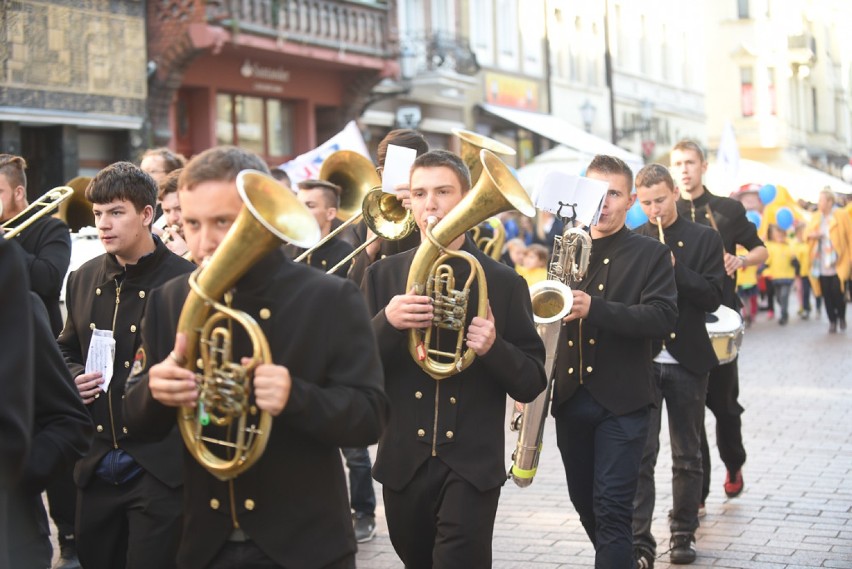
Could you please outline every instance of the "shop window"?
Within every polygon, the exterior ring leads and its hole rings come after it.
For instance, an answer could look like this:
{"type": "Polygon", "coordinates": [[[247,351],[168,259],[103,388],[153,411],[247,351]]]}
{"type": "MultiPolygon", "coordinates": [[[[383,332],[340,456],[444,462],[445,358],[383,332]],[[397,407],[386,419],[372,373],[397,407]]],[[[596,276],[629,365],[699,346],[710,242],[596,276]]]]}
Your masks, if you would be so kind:
{"type": "Polygon", "coordinates": [[[232,144],[266,157],[286,157],[293,154],[293,106],[285,101],[240,95],[217,94],[217,144],[232,144]]]}

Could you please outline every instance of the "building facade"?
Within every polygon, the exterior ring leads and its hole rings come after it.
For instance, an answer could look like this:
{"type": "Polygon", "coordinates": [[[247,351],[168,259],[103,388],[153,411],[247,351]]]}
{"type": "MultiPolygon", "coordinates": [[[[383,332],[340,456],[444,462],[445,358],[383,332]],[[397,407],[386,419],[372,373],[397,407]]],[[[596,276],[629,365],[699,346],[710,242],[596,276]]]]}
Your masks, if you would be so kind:
{"type": "Polygon", "coordinates": [[[149,68],[153,69],[147,106],[153,145],[168,145],[188,156],[218,144],[235,144],[260,154],[270,165],[276,165],[316,147],[362,113],[381,78],[396,76],[398,48],[389,30],[389,2],[373,2],[270,0],[223,1],[185,0],[158,0],[148,2],[149,68]]]}
{"type": "Polygon", "coordinates": [[[144,121],[147,90],[145,27],[145,3],[141,1],[93,0],[83,3],[68,0],[40,1],[3,2],[0,27],[0,151],[24,156],[28,163],[28,188],[31,199],[79,175],[90,175],[114,161],[129,158],[142,143],[140,131],[144,121]]]}

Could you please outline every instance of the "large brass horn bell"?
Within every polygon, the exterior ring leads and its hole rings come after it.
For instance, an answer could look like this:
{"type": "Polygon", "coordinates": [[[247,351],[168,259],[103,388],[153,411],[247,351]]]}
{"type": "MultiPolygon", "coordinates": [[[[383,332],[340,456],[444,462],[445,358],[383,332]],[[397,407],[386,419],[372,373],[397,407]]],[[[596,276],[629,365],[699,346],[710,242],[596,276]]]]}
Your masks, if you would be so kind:
{"type": "Polygon", "coordinates": [[[477,316],[487,317],[487,287],[481,266],[475,257],[464,251],[451,251],[447,248],[454,240],[474,226],[497,213],[514,209],[529,217],[535,214],[535,209],[527,193],[503,162],[491,151],[482,148],[479,155],[482,166],[482,173],[476,184],[448,214],[436,224],[431,224],[425,230],[426,238],[416,252],[410,268],[406,289],[422,295],[433,296],[433,325],[425,330],[409,329],[408,345],[411,356],[426,373],[436,380],[447,378],[463,370],[473,363],[475,353],[469,348],[462,350],[470,283],[476,272],[478,291],[477,316]],[[440,290],[439,283],[455,282],[451,268],[443,262],[449,256],[465,258],[471,266],[471,277],[461,290],[440,290]],[[441,351],[431,343],[432,328],[448,328],[458,333],[455,353],[441,351]],[[442,305],[448,307],[445,315],[441,310],[442,305]]]}
{"type": "Polygon", "coordinates": [[[254,368],[272,361],[269,345],[261,328],[251,316],[219,302],[251,266],[285,241],[300,247],[310,247],[320,238],[320,229],[311,212],[289,191],[268,175],[254,170],[244,170],[237,176],[237,189],[244,205],[231,228],[213,255],[190,276],[190,290],[180,315],[177,330],[187,335],[185,367],[199,375],[199,398],[197,407],[182,406],[178,411],[179,430],[191,455],[214,476],[223,481],[233,479],[249,468],[261,457],[271,432],[272,418],[266,411],[256,412],[250,402],[254,368]],[[232,322],[243,327],[252,344],[251,362],[243,367],[240,356],[232,354],[232,322]],[[199,359],[201,370],[197,369],[199,359]]]}

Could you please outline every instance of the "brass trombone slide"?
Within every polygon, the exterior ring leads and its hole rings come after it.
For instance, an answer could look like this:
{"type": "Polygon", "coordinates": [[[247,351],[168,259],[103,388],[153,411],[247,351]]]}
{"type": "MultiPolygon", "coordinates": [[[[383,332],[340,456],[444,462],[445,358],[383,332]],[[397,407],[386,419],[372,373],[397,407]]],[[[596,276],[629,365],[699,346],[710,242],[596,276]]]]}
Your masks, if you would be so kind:
{"type": "Polygon", "coordinates": [[[3,223],[0,227],[4,230],[4,238],[9,239],[14,238],[37,220],[58,208],[61,203],[71,197],[74,193],[73,187],[65,186],[58,186],[45,193],[21,212],[12,218],[3,223]]]}

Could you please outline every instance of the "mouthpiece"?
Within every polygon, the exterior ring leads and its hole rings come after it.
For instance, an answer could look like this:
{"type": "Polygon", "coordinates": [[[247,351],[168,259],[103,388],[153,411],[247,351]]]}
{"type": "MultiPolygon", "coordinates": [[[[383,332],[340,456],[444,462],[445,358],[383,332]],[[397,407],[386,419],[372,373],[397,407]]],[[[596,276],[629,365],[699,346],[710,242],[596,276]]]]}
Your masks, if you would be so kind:
{"type": "Polygon", "coordinates": [[[430,216],[427,218],[427,222],[429,225],[433,225],[437,223],[438,221],[437,217],[435,216],[430,216]]]}

